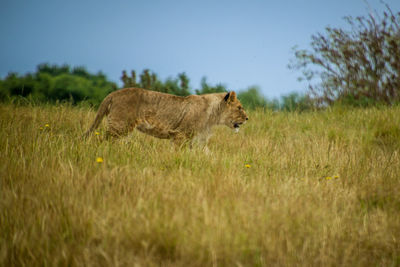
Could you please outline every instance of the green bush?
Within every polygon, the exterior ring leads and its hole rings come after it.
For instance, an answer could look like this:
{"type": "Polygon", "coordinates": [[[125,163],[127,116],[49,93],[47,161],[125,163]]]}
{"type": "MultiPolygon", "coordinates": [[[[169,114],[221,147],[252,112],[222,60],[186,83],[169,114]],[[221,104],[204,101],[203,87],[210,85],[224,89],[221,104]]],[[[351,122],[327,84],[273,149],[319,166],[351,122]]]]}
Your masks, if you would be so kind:
{"type": "Polygon", "coordinates": [[[106,76],[102,73],[94,74],[89,73],[84,67],[76,67],[72,69],[67,65],[60,66],[43,63],[38,65],[36,73],[33,74],[29,73],[22,76],[15,73],[11,73],[6,76],[4,80],[0,80],[0,101],[6,101],[16,97],[25,97],[30,99],[35,102],[47,102],[54,103],[58,101],[69,101],[74,104],[78,103],[82,101],[86,101],[93,105],[98,105],[107,94],[117,89],[116,84],[107,80],[106,76]]]}

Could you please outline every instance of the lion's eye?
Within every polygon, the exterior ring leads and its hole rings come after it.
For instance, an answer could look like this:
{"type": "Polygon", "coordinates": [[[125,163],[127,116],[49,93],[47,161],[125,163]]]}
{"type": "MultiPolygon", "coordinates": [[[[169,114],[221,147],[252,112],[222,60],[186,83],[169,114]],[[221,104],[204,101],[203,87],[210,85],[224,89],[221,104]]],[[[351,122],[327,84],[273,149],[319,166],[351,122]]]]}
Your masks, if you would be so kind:
{"type": "Polygon", "coordinates": [[[241,110],[243,108],[240,106],[239,105],[238,110],[241,110]]]}

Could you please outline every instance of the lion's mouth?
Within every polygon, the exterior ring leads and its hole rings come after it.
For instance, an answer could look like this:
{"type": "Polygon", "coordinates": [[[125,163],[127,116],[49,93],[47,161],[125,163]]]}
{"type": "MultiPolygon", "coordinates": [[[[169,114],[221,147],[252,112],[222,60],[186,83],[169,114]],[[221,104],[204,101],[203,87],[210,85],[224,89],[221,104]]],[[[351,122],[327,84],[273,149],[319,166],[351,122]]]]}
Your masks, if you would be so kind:
{"type": "Polygon", "coordinates": [[[240,125],[244,124],[240,122],[235,122],[237,123],[233,123],[233,126],[234,130],[236,133],[239,132],[240,125]]]}

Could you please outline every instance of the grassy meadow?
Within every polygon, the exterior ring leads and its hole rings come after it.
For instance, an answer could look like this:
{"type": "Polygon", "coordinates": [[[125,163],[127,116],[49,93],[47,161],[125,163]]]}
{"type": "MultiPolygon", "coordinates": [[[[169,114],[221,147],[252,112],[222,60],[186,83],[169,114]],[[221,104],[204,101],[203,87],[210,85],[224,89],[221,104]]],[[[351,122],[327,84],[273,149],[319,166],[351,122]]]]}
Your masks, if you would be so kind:
{"type": "Polygon", "coordinates": [[[101,141],[105,124],[88,140],[82,140],[81,136],[95,117],[95,110],[68,105],[47,106],[0,104],[0,266],[254,266],[400,266],[400,107],[385,108],[353,109],[338,107],[316,112],[292,113],[266,111],[249,111],[249,121],[238,134],[225,127],[216,128],[209,145],[211,153],[207,154],[198,149],[174,150],[169,141],[156,139],[137,132],[117,141],[101,141]]]}

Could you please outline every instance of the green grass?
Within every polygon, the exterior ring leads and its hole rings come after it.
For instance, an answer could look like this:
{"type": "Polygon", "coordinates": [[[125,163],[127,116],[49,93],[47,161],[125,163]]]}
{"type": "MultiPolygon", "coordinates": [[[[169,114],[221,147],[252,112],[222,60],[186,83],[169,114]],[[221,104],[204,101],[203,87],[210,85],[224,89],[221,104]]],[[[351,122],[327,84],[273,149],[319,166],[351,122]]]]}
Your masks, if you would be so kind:
{"type": "Polygon", "coordinates": [[[400,108],[343,109],[337,108],[319,112],[297,113],[249,112],[250,119],[238,135],[226,128],[217,128],[209,143],[210,155],[196,149],[184,149],[176,151],[168,141],[157,139],[135,132],[126,138],[115,141],[100,141],[104,131],[104,125],[99,129],[100,135],[85,141],[80,138],[95,116],[94,110],[66,105],[56,106],[20,106],[2,104],[0,110],[0,265],[5,266],[82,266],[212,266],[400,266],[400,108]],[[96,162],[97,157],[103,157],[103,163],[96,162]]]}

